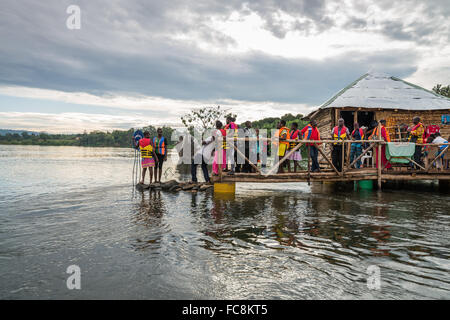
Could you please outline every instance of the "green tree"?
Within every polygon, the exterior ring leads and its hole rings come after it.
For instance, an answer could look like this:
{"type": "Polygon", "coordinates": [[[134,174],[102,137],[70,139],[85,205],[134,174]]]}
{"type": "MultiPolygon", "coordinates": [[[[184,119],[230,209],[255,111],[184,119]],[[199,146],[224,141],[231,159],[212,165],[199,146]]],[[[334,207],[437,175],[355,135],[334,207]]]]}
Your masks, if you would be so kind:
{"type": "Polygon", "coordinates": [[[444,86],[441,85],[443,84],[436,84],[438,85],[434,86],[432,90],[436,93],[446,97],[450,98],[450,85],[444,86]]]}
{"type": "Polygon", "coordinates": [[[229,115],[236,118],[236,115],[228,112],[219,106],[215,107],[205,107],[191,110],[190,112],[182,116],[181,120],[183,124],[189,131],[193,136],[195,131],[202,133],[207,129],[215,128],[215,122],[218,120],[225,119],[229,115]]]}

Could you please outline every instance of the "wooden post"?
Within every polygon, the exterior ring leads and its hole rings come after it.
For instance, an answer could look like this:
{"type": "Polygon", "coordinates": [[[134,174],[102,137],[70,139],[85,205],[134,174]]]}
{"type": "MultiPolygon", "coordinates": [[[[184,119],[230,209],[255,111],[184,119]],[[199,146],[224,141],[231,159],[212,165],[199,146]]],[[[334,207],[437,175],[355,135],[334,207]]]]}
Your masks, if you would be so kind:
{"type": "MultiPolygon", "coordinates": [[[[302,143],[298,143],[298,145],[287,153],[279,162],[272,167],[266,175],[268,175],[273,174],[275,170],[277,170],[280,165],[286,160],[296,151],[302,146],[302,143]]],[[[286,140],[284,141],[293,142],[297,142],[299,141],[291,140],[286,140]]],[[[278,153],[278,146],[276,149],[278,153]]]]}
{"type": "Polygon", "coordinates": [[[220,142],[218,138],[217,140],[217,144],[216,149],[218,153],[217,161],[218,165],[219,181],[222,182],[223,175],[222,170],[222,164],[224,160],[223,157],[223,151],[222,147],[223,143],[220,142]]]}
{"type": "Polygon", "coordinates": [[[243,157],[244,157],[245,160],[248,161],[248,162],[256,171],[257,172],[260,174],[261,174],[260,170],[241,152],[234,144],[233,147],[238,154],[243,157]]]}
{"type": "Polygon", "coordinates": [[[310,153],[310,145],[308,145],[307,152],[308,152],[307,157],[308,155],[308,185],[310,185],[310,179],[311,169],[310,171],[311,167],[311,163],[310,165],[311,160],[310,153]]]}
{"type": "Polygon", "coordinates": [[[317,144],[318,143],[314,143],[315,146],[322,155],[327,162],[328,162],[331,167],[337,174],[337,175],[341,175],[341,174],[335,167],[332,162],[332,161],[329,160],[327,156],[317,144]]]}
{"type": "Polygon", "coordinates": [[[345,143],[344,141],[346,140],[342,140],[342,148],[341,153],[342,151],[341,162],[341,174],[342,176],[344,172],[344,168],[345,152],[345,143]]]}
{"type": "MultiPolygon", "coordinates": [[[[377,162],[378,166],[377,165],[378,183],[378,187],[380,191],[381,189],[381,183],[382,185],[381,174],[382,170],[381,163],[381,147],[382,147],[381,143],[382,142],[378,142],[378,152],[377,156],[378,160],[377,162]]],[[[381,124],[379,121],[378,128],[378,140],[381,141],[382,136],[381,135],[381,124]]]]}

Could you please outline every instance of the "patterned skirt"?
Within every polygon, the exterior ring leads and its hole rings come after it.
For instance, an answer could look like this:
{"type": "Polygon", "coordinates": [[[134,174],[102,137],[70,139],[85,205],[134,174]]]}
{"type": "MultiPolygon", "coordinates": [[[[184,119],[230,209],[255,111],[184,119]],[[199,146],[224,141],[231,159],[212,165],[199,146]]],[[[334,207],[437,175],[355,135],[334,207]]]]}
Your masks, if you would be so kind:
{"type": "Polygon", "coordinates": [[[300,161],[302,160],[301,151],[297,151],[295,152],[289,156],[289,160],[300,161]]]}
{"type": "Polygon", "coordinates": [[[155,166],[155,162],[154,158],[142,158],[141,161],[142,168],[156,167],[155,166]]]}

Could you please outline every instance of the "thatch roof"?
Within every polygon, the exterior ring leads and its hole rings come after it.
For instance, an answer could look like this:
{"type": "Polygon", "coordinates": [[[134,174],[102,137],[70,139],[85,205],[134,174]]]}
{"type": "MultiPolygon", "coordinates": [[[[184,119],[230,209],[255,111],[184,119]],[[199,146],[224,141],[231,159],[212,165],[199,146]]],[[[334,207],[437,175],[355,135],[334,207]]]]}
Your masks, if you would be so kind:
{"type": "Polygon", "coordinates": [[[399,109],[416,111],[421,110],[441,110],[450,109],[450,99],[423,88],[387,74],[379,73],[367,73],[340,91],[334,96],[319,107],[319,109],[334,108],[351,107],[391,109],[399,109]]]}

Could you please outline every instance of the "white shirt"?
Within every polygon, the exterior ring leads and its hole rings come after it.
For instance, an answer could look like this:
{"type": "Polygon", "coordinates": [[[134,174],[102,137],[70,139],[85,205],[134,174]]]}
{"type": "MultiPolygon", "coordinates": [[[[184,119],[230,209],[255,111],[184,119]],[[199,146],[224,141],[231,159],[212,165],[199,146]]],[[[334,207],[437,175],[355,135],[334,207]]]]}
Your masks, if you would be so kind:
{"type": "Polygon", "coordinates": [[[440,136],[436,137],[432,142],[434,144],[444,143],[448,143],[445,139],[440,136]]]}
{"type": "Polygon", "coordinates": [[[209,137],[205,140],[206,144],[199,147],[195,148],[196,151],[195,158],[200,157],[200,155],[202,155],[205,162],[206,162],[207,164],[211,157],[211,154],[215,146],[214,142],[213,144],[214,138],[212,137],[213,136],[209,137]]]}

